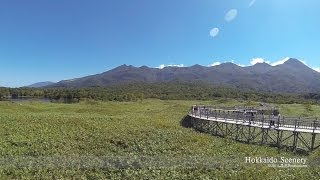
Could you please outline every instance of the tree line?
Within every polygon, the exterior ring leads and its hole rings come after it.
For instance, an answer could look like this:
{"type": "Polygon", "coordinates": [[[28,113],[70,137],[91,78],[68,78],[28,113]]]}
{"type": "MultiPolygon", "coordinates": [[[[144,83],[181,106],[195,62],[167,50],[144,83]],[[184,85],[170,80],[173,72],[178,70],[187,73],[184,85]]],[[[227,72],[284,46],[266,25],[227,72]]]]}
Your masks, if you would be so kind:
{"type": "Polygon", "coordinates": [[[106,101],[141,101],[147,98],[153,98],[165,100],[203,100],[226,99],[226,98],[244,100],[265,102],[268,103],[318,103],[320,100],[320,94],[311,93],[307,94],[279,94],[262,92],[248,91],[243,91],[233,88],[227,87],[213,86],[198,82],[195,83],[169,82],[167,83],[137,83],[109,86],[111,87],[100,87],[78,88],[46,88],[42,89],[36,88],[0,88],[0,100],[4,100],[10,98],[28,97],[33,98],[47,98],[54,102],[67,102],[72,103],[87,99],[106,101]]]}

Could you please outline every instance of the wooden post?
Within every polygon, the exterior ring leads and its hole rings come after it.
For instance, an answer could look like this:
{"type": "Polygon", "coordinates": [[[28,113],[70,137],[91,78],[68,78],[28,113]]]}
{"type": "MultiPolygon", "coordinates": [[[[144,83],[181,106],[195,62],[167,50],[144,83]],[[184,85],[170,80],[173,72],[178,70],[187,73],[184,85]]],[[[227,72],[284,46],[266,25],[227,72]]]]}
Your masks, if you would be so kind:
{"type": "Polygon", "coordinates": [[[194,116],[194,106],[192,106],[192,116],[194,116]]]}
{"type": "Polygon", "coordinates": [[[299,133],[295,131],[293,132],[294,134],[293,147],[294,152],[297,148],[297,144],[298,138],[299,133]]]}
{"type": "Polygon", "coordinates": [[[316,128],[316,123],[317,121],[316,120],[318,119],[314,120],[313,125],[313,130],[311,144],[311,151],[315,150],[314,149],[316,136],[315,132],[316,128]]]}
{"type": "Polygon", "coordinates": [[[282,144],[283,132],[284,131],[278,130],[277,143],[278,148],[281,148],[282,144]]]}
{"type": "Polygon", "coordinates": [[[226,116],[225,120],[226,122],[229,117],[229,111],[227,111],[226,115],[225,118],[226,116]]]}
{"type": "Polygon", "coordinates": [[[262,131],[261,144],[264,144],[265,138],[265,129],[263,128],[260,130],[262,131]]]}
{"type": "Polygon", "coordinates": [[[279,129],[280,123],[280,116],[278,116],[277,127],[277,147],[280,148],[281,141],[282,137],[279,136],[282,136],[282,132],[281,134],[279,129]]]}
{"type": "Polygon", "coordinates": [[[313,126],[313,133],[315,133],[316,127],[317,117],[315,121],[314,119],[313,126]]]}
{"type": "Polygon", "coordinates": [[[239,138],[239,126],[241,125],[237,124],[236,125],[236,138],[237,142],[239,138]]]}
{"type": "Polygon", "coordinates": [[[247,143],[250,143],[251,135],[251,125],[249,125],[249,134],[247,139],[247,143]]]}
{"type": "Polygon", "coordinates": [[[271,118],[272,118],[270,114],[269,115],[268,125],[270,126],[271,122],[271,118]]]}
{"type": "Polygon", "coordinates": [[[297,147],[297,138],[298,140],[297,135],[298,135],[296,131],[297,125],[297,119],[295,119],[294,129],[293,134],[293,150],[295,151],[297,147]]]}
{"type": "Polygon", "coordinates": [[[272,120],[271,121],[271,116],[269,114],[269,128],[271,128],[271,124],[272,120]]]}
{"type": "Polygon", "coordinates": [[[265,142],[267,145],[268,141],[269,129],[266,129],[265,142]]]}
{"type": "Polygon", "coordinates": [[[264,126],[264,115],[262,115],[262,129],[264,126]]]}
{"type": "MultiPolygon", "coordinates": [[[[225,123],[225,136],[228,136],[228,123],[225,123]]],[[[223,126],[222,125],[222,127],[223,127],[223,126]]]]}
{"type": "Polygon", "coordinates": [[[196,116],[199,116],[200,110],[200,108],[197,104],[196,111],[196,116]]]}
{"type": "Polygon", "coordinates": [[[239,113],[237,112],[235,117],[236,119],[236,125],[238,123],[239,117],[239,113]]]}
{"type": "Polygon", "coordinates": [[[215,119],[217,119],[217,110],[215,108],[215,119]]]}

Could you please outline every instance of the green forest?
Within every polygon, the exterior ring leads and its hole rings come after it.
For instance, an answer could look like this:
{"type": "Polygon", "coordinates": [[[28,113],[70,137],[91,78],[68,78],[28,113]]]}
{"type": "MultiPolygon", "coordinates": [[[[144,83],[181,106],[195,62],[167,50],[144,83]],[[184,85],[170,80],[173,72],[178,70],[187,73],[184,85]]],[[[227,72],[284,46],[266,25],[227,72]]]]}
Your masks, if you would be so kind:
{"type": "Polygon", "coordinates": [[[264,92],[247,91],[239,90],[234,88],[208,85],[203,83],[191,83],[171,82],[169,83],[137,83],[118,85],[106,87],[73,88],[42,88],[44,89],[36,88],[0,88],[0,99],[5,100],[9,98],[29,97],[32,98],[47,98],[54,102],[60,102],[75,103],[84,100],[90,99],[104,101],[117,101],[121,102],[138,101],[151,98],[165,100],[214,100],[223,98],[226,99],[233,99],[249,101],[256,101],[270,103],[283,103],[287,104],[300,103],[317,104],[320,99],[320,94],[315,93],[301,94],[279,94],[264,92]]]}

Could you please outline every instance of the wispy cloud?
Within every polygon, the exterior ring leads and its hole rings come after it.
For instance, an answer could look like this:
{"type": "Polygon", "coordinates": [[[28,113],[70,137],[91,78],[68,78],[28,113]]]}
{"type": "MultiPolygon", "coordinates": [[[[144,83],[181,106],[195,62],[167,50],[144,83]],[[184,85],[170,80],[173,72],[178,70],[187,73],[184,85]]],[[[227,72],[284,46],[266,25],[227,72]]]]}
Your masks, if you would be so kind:
{"type": "Polygon", "coordinates": [[[219,28],[214,28],[210,30],[210,36],[212,37],[216,37],[219,33],[220,29],[219,31],[219,28]]]}
{"type": "Polygon", "coordinates": [[[235,64],[241,67],[246,67],[246,65],[241,64],[237,63],[239,64],[235,64]]]}
{"type": "Polygon", "coordinates": [[[249,7],[251,7],[255,4],[256,0],[253,0],[249,3],[249,7]]]}
{"type": "Polygon", "coordinates": [[[258,63],[268,63],[268,64],[271,62],[267,61],[266,61],[262,58],[253,58],[250,62],[251,65],[254,65],[258,63]]]}
{"type": "Polygon", "coordinates": [[[184,64],[170,64],[168,65],[162,64],[157,67],[156,68],[162,69],[166,67],[184,67],[184,64]]]}
{"type": "MultiPolygon", "coordinates": [[[[290,59],[290,57],[286,57],[284,58],[274,62],[270,63],[270,61],[266,61],[265,59],[261,58],[253,58],[251,62],[249,63],[252,65],[256,64],[257,63],[264,63],[262,62],[270,64],[271,66],[275,66],[283,64],[290,59]]],[[[302,60],[298,60],[307,66],[310,66],[305,62],[307,61],[302,60]]]]}
{"type": "Polygon", "coordinates": [[[275,66],[279,65],[284,63],[290,59],[290,57],[286,57],[286,58],[279,60],[270,64],[270,65],[275,66]]]}
{"type": "MultiPolygon", "coordinates": [[[[225,61],[225,62],[229,62],[239,65],[237,66],[245,67],[254,65],[258,63],[266,63],[272,66],[275,66],[280,65],[284,63],[290,59],[290,57],[287,57],[274,62],[271,62],[263,58],[257,57],[259,58],[254,58],[251,60],[249,65],[239,64],[240,63],[235,63],[234,60],[229,61],[225,61]]],[[[306,65],[310,67],[306,62],[307,61],[302,60],[298,60],[301,62],[306,65]]],[[[311,68],[313,69],[319,72],[320,72],[320,67],[318,68],[311,68]]]]}
{"type": "MultiPolygon", "coordinates": [[[[275,66],[283,64],[291,58],[289,57],[288,57],[281,59],[277,61],[271,62],[263,58],[262,58],[258,57],[260,58],[255,58],[251,59],[250,64],[245,65],[245,64],[240,63],[236,62],[233,60],[220,61],[220,60],[213,61],[212,64],[207,65],[208,67],[217,66],[221,65],[221,64],[230,62],[237,65],[241,67],[246,67],[254,65],[258,63],[266,63],[272,66],[275,66]]],[[[166,67],[185,67],[184,64],[162,64],[155,68],[157,68],[162,69],[166,67]]],[[[302,60],[298,60],[307,66],[320,73],[320,67],[313,67],[308,65],[306,61],[302,60]]]]}
{"type": "Polygon", "coordinates": [[[235,19],[238,13],[237,9],[232,9],[228,11],[225,16],[225,20],[228,22],[229,22],[235,19]]]}
{"type": "MultiPolygon", "coordinates": [[[[278,60],[274,62],[266,61],[265,59],[261,58],[253,58],[251,62],[249,63],[252,65],[253,65],[257,63],[262,63],[264,62],[270,64],[271,66],[275,66],[280,65],[284,63],[290,59],[290,57],[285,57],[285,58],[278,60]]],[[[300,61],[305,64],[307,64],[303,61],[300,61]]]]}
{"type": "Polygon", "coordinates": [[[320,72],[320,67],[316,68],[311,68],[314,70],[318,72],[320,72]]]}
{"type": "Polygon", "coordinates": [[[230,62],[237,65],[242,67],[246,67],[247,66],[239,63],[235,63],[234,60],[228,60],[226,61],[222,61],[224,62],[218,61],[216,61],[209,65],[209,67],[221,65],[221,64],[230,62]]]}
{"type": "Polygon", "coordinates": [[[221,62],[214,62],[209,66],[217,66],[221,64],[221,62]]]}

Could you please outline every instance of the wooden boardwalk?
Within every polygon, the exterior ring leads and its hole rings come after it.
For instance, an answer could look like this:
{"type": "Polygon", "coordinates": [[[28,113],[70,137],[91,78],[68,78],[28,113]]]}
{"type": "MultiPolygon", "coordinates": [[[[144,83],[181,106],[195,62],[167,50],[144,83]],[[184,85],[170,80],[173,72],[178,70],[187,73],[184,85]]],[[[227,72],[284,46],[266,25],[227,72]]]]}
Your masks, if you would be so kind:
{"type": "Polygon", "coordinates": [[[308,151],[312,151],[320,147],[318,138],[317,140],[317,135],[320,134],[320,121],[316,119],[304,118],[306,119],[298,118],[286,117],[278,115],[265,115],[260,112],[269,111],[264,109],[244,108],[220,108],[204,106],[193,106],[189,112],[189,116],[191,119],[191,126],[197,130],[224,137],[229,137],[236,140],[248,143],[252,143],[267,144],[279,147],[280,148],[285,147],[289,147],[293,150],[302,149],[308,151]]]}

